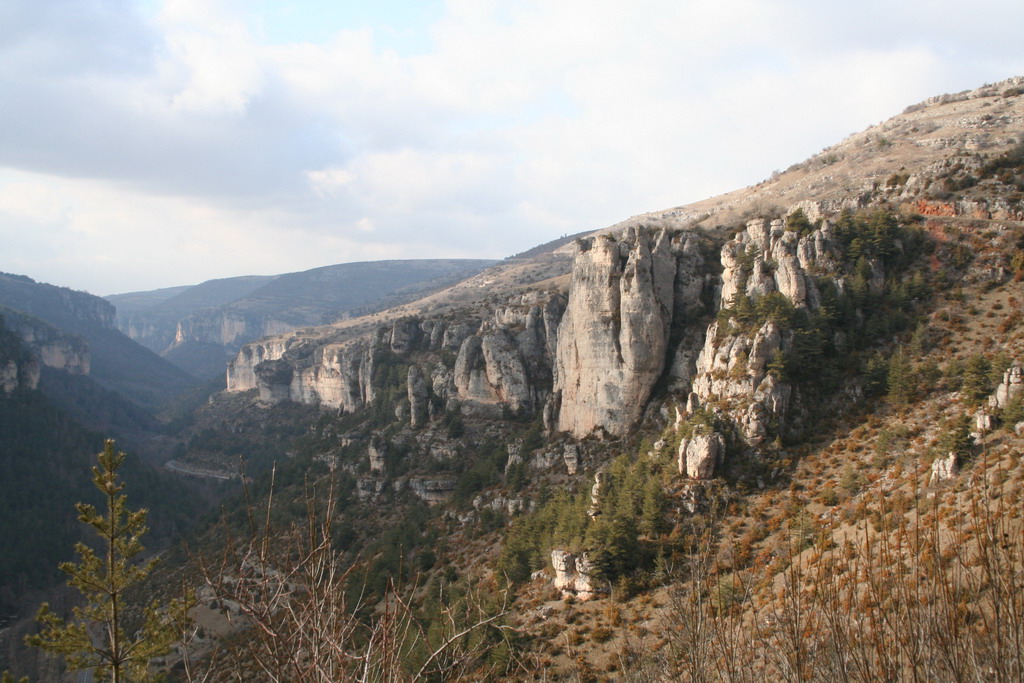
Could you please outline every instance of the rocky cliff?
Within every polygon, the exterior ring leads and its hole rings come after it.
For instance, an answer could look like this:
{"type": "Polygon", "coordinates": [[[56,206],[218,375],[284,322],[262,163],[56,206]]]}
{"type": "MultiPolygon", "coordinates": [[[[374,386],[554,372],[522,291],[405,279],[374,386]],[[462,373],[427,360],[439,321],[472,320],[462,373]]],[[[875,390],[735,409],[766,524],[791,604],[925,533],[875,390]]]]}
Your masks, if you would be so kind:
{"type": "MultiPolygon", "coordinates": [[[[687,318],[700,310],[706,275],[697,235],[642,227],[630,227],[618,235],[607,234],[578,241],[566,312],[559,326],[556,362],[557,429],[581,438],[598,427],[611,434],[622,434],[636,424],[655,385],[672,360],[670,334],[673,324],[685,329],[687,318]]],[[[689,373],[684,360],[673,367],[674,374],[684,378],[689,373]]]]}
{"type": "Polygon", "coordinates": [[[17,335],[4,324],[5,317],[0,317],[0,395],[10,394],[18,389],[34,390],[38,387],[40,372],[40,366],[38,361],[23,345],[17,335]]]}
{"type": "Polygon", "coordinates": [[[352,412],[372,402],[376,394],[395,379],[394,372],[409,403],[413,423],[420,426],[439,410],[460,409],[467,413],[500,416],[505,409],[514,414],[531,414],[543,406],[551,390],[550,352],[556,335],[555,322],[560,315],[560,297],[556,294],[532,294],[507,303],[485,320],[462,319],[456,322],[403,317],[365,336],[334,343],[311,344],[303,335],[293,334],[244,345],[228,367],[227,387],[229,391],[259,390],[261,399],[271,402],[290,400],[352,412]]]}
{"type": "MultiPolygon", "coordinates": [[[[712,414],[722,443],[756,449],[781,435],[806,412],[798,386],[801,353],[826,353],[836,357],[851,349],[866,325],[873,334],[886,325],[871,308],[894,287],[893,269],[912,249],[895,238],[896,205],[906,214],[1016,218],[1022,202],[992,189],[1012,181],[1000,156],[1014,152],[993,135],[1019,129],[1019,119],[1009,114],[1020,98],[989,87],[914,109],[865,133],[858,134],[768,182],[708,203],[642,216],[579,239],[561,250],[573,258],[569,276],[497,291],[498,270],[473,282],[492,293],[464,305],[439,306],[436,296],[400,321],[392,317],[372,331],[360,330],[296,333],[245,345],[228,368],[228,390],[258,389],[265,401],[291,400],[354,411],[372,402],[385,386],[394,387],[403,404],[395,408],[418,429],[453,409],[472,416],[541,415],[549,433],[564,432],[579,440],[595,431],[618,437],[637,427],[656,391],[686,408],[686,417],[712,414]],[[846,210],[865,211],[874,207],[890,212],[881,224],[851,226],[846,210]],[[855,164],[859,172],[837,185],[833,171],[855,164]],[[943,204],[940,196],[950,187],[961,188],[958,196],[943,204]],[[894,174],[891,165],[894,155],[911,165],[894,174]],[[992,148],[977,154],[979,130],[992,148]],[[836,301],[843,299],[845,321],[837,322],[836,301]]],[[[682,455],[681,467],[702,478],[720,457],[682,455]]],[[[692,447],[703,454],[713,449],[702,442],[692,447]]]]}
{"type": "MultiPolygon", "coordinates": [[[[780,435],[790,416],[795,387],[786,366],[799,351],[792,317],[820,315],[823,304],[852,289],[881,297],[887,282],[886,262],[905,250],[898,240],[877,253],[872,246],[857,247],[856,273],[852,273],[851,247],[836,236],[838,214],[827,214],[827,205],[792,206],[786,218],[750,220],[727,241],[701,230],[637,226],[576,241],[571,276],[563,295],[557,288],[533,291],[480,308],[435,318],[400,317],[368,334],[333,342],[330,333],[318,339],[306,333],[292,333],[243,346],[228,370],[228,391],[258,390],[264,401],[292,400],[353,412],[369,404],[389,385],[398,387],[405,402],[402,414],[418,429],[446,411],[484,417],[542,414],[548,430],[582,438],[596,430],[623,436],[638,424],[659,381],[686,406],[688,415],[704,409],[718,415],[744,446],[755,448],[780,435]],[[804,209],[819,217],[811,224],[804,209]]],[[[724,441],[713,457],[679,455],[682,469],[705,479],[725,452],[724,441]]],[[[826,343],[832,350],[844,348],[846,331],[835,329],[826,343]]],[[[850,241],[853,228],[844,223],[843,239],[850,241]]],[[[896,230],[895,224],[855,229],[896,230]]],[[[861,325],[869,314],[859,310],[855,314],[861,325]]],[[[693,447],[705,453],[708,444],[694,442],[693,447]]]]}
{"type": "Polygon", "coordinates": [[[49,330],[35,322],[22,324],[22,332],[38,349],[40,358],[48,365],[74,373],[87,374],[96,382],[106,388],[117,392],[142,407],[155,410],[171,398],[192,387],[196,379],[128,338],[114,327],[115,307],[100,297],[35,281],[23,276],[0,274],[0,305],[49,326],[49,330]]]}
{"type": "Polygon", "coordinates": [[[9,329],[17,335],[23,344],[35,358],[45,366],[77,375],[88,375],[90,367],[90,354],[88,341],[82,337],[64,333],[51,325],[31,316],[0,307],[0,313],[9,329]]]}

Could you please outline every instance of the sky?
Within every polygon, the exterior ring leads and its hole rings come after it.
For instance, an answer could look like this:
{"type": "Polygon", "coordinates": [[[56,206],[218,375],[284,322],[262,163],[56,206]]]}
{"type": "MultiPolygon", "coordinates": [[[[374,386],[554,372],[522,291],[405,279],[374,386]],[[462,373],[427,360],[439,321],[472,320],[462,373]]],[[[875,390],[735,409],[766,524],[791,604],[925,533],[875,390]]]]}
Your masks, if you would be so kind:
{"type": "Polygon", "coordinates": [[[0,0],[0,270],[101,295],[197,283],[218,277],[291,272],[335,263],[398,258],[502,258],[567,234],[604,227],[639,213],[670,208],[752,184],[926,98],[1024,74],[1024,4],[1017,0],[862,0],[856,3],[813,0],[373,0],[0,0]]]}

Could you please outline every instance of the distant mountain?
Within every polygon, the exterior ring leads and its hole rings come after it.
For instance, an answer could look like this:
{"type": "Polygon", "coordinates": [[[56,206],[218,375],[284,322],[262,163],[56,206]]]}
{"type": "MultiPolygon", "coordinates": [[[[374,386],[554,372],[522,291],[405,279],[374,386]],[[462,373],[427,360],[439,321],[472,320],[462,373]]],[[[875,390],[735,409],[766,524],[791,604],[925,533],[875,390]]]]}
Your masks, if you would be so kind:
{"type": "Polygon", "coordinates": [[[224,372],[227,360],[245,343],[269,335],[385,309],[411,301],[465,279],[492,265],[494,260],[406,260],[346,263],[276,276],[256,276],[211,280],[195,286],[108,296],[107,300],[117,307],[116,323],[119,329],[133,339],[194,375],[205,378],[224,372]]]}
{"type": "Polygon", "coordinates": [[[240,277],[210,280],[193,286],[174,287],[151,291],[111,295],[104,298],[117,308],[116,323],[119,329],[137,342],[158,353],[165,351],[174,341],[178,321],[199,310],[219,307],[245,297],[269,282],[277,276],[245,276],[240,277]]]}
{"type": "Polygon", "coordinates": [[[152,290],[110,295],[103,297],[114,304],[119,314],[128,314],[153,308],[178,295],[196,287],[189,285],[152,290]]]}
{"type": "MultiPolygon", "coordinates": [[[[0,305],[27,316],[18,318],[21,327],[43,329],[41,322],[57,329],[46,334],[67,340],[80,339],[76,353],[82,353],[87,348],[84,372],[102,387],[117,393],[149,411],[155,411],[167,401],[197,384],[197,379],[136,343],[114,327],[115,307],[102,298],[65,288],[37,282],[25,276],[0,273],[0,305]]],[[[44,363],[60,369],[60,364],[46,363],[46,356],[41,356],[44,363]]]]}

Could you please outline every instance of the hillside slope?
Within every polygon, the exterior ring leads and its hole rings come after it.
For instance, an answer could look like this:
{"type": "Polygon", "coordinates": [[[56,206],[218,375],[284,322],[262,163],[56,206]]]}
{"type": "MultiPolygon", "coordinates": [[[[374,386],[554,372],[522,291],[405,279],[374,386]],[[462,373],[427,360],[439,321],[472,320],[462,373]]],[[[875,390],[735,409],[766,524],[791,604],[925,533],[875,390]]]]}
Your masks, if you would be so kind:
{"type": "Polygon", "coordinates": [[[114,327],[115,308],[103,299],[81,292],[36,282],[25,276],[0,274],[0,305],[33,316],[68,334],[82,338],[88,342],[88,374],[99,384],[122,395],[148,410],[155,411],[167,401],[197,384],[196,379],[128,338],[114,327]]]}
{"type": "MultiPolygon", "coordinates": [[[[59,372],[45,366],[0,317],[0,368],[17,367],[13,382],[4,382],[0,389],[0,465],[5,473],[0,486],[0,540],[6,550],[0,563],[0,619],[4,623],[29,605],[23,600],[28,593],[59,584],[58,562],[71,558],[74,542],[88,540],[76,518],[73,502],[98,500],[90,476],[91,457],[103,447],[103,436],[82,426],[79,422],[57,406],[38,387],[49,381],[85,380],[87,376],[64,374],[65,380],[44,377],[48,371],[59,372]],[[40,367],[44,376],[40,382],[40,367]]],[[[125,474],[136,490],[138,504],[150,507],[154,513],[155,544],[180,535],[200,506],[198,498],[180,482],[165,475],[133,456],[126,465],[125,474]]],[[[126,409],[115,401],[107,410],[126,409]]]]}

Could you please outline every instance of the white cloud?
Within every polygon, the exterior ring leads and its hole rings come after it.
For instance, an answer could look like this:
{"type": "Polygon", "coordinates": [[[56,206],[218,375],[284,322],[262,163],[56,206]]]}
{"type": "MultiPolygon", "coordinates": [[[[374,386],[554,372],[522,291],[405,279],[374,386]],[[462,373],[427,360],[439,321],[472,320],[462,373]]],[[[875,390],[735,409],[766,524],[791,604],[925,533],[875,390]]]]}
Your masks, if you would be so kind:
{"type": "Polygon", "coordinates": [[[330,197],[335,196],[345,187],[351,184],[357,178],[352,172],[343,168],[332,167],[308,172],[306,173],[314,192],[321,197],[330,197]]]}
{"type": "Polygon", "coordinates": [[[345,260],[446,255],[501,257],[565,233],[611,224],[633,213],[677,205],[759,180],[925,97],[1024,72],[1014,31],[1024,22],[1024,5],[986,0],[978,7],[949,2],[844,5],[796,0],[643,0],[629,5],[609,0],[504,3],[497,0],[450,0],[430,31],[430,49],[396,51],[393,35],[363,24],[341,29],[324,42],[268,43],[253,4],[237,0],[164,0],[155,16],[145,17],[127,0],[13,0],[0,7],[0,86],[7,97],[0,111],[0,167],[12,183],[0,187],[0,232],[5,242],[0,269],[103,291],[148,288],[235,274],[280,272],[345,260]]]}

